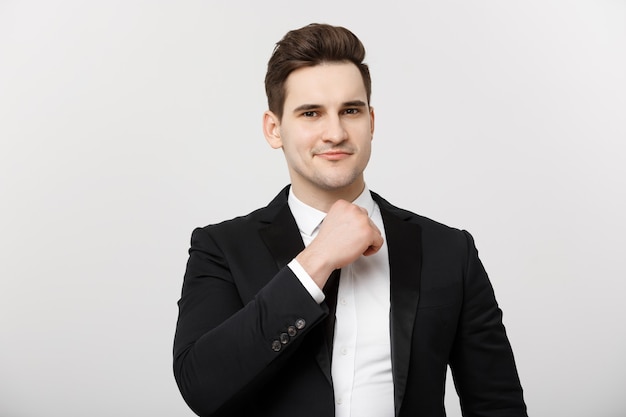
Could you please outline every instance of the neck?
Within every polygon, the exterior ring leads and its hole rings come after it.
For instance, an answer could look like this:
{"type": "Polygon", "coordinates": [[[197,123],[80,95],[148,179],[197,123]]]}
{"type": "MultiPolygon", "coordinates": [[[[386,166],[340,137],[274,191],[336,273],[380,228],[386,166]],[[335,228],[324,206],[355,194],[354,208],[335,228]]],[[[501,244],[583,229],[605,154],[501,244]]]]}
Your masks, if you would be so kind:
{"type": "Polygon", "coordinates": [[[316,209],[327,213],[335,202],[339,200],[344,200],[350,202],[354,201],[363,191],[365,187],[364,181],[360,181],[343,188],[330,190],[316,189],[307,189],[292,183],[291,190],[300,201],[316,209]]]}

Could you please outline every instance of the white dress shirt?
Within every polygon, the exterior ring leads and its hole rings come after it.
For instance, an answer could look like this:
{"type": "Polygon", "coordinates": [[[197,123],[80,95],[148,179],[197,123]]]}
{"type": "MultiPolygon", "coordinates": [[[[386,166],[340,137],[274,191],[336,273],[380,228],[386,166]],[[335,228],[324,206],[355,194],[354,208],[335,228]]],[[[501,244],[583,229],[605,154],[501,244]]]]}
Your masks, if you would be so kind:
{"type": "MultiPolygon", "coordinates": [[[[383,222],[378,205],[374,202],[366,186],[364,192],[352,203],[366,209],[374,224],[380,229],[385,242],[377,253],[367,257],[363,256],[341,270],[337,301],[331,372],[334,392],[336,417],[390,417],[394,415],[394,399],[391,360],[389,317],[390,307],[389,263],[383,222]]],[[[288,199],[289,206],[299,228],[305,247],[309,244],[318,233],[320,224],[326,214],[305,204],[290,192],[288,199]]],[[[289,266],[314,299],[320,304],[324,299],[324,293],[295,259],[290,262],[289,266]]]]}

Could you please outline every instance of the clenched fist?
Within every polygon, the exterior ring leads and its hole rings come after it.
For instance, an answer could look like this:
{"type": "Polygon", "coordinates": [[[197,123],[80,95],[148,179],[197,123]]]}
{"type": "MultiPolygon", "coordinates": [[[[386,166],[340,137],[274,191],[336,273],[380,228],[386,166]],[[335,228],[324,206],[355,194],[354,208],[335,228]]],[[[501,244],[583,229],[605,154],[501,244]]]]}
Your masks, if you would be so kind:
{"type": "Polygon", "coordinates": [[[362,255],[368,256],[377,252],[383,244],[383,239],[380,231],[370,219],[366,210],[344,200],[338,200],[331,207],[322,223],[318,234],[305,250],[295,258],[321,289],[323,287],[333,270],[349,265],[362,255]]]}

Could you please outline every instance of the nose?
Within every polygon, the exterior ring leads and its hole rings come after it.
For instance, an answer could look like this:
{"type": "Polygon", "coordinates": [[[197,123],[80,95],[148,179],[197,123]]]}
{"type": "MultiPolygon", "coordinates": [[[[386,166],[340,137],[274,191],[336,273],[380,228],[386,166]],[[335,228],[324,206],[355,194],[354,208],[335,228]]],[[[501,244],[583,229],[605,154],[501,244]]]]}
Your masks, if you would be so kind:
{"type": "Polygon", "coordinates": [[[340,143],[346,140],[348,136],[346,130],[340,117],[338,116],[329,116],[326,121],[323,137],[322,139],[326,142],[340,143]]]}

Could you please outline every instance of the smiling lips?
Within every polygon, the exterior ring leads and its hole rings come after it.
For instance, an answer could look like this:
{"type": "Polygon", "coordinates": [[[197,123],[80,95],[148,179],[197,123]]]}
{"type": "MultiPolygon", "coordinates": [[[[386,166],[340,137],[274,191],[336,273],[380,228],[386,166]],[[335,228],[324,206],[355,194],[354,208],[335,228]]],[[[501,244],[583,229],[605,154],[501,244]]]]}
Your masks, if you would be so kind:
{"type": "Polygon", "coordinates": [[[347,151],[342,151],[339,150],[335,151],[328,151],[320,153],[315,154],[315,156],[331,161],[336,161],[345,159],[352,155],[352,153],[347,151]]]}

